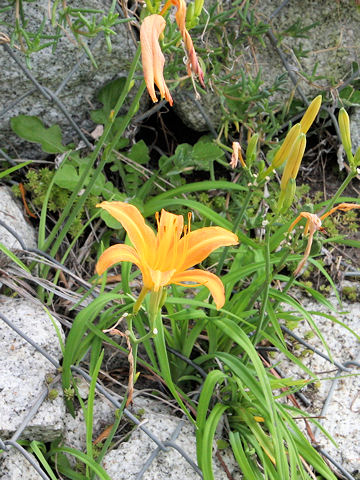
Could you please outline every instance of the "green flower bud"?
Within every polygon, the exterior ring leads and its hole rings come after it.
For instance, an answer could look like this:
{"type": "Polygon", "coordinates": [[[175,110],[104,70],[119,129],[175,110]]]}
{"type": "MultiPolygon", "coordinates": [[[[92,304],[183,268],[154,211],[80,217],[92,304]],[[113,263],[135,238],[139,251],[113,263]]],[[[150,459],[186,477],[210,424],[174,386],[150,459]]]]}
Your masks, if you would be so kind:
{"type": "Polygon", "coordinates": [[[303,133],[307,133],[307,132],[314,121],[319,111],[321,105],[322,99],[322,95],[318,95],[310,104],[300,122],[301,128],[301,132],[303,133]]]}
{"type": "Polygon", "coordinates": [[[257,134],[253,134],[248,144],[246,151],[246,163],[248,167],[250,167],[256,158],[257,149],[257,145],[259,137],[259,135],[257,134]]]}
{"type": "Polygon", "coordinates": [[[353,165],[355,169],[360,166],[360,146],[356,151],[355,155],[353,159],[353,165]]]}
{"type": "Polygon", "coordinates": [[[203,8],[204,0],[195,0],[195,6],[194,15],[195,17],[199,17],[203,8]]]}
{"type": "Polygon", "coordinates": [[[279,198],[277,207],[279,213],[284,213],[289,209],[293,202],[295,196],[296,190],[296,181],[293,179],[291,177],[287,183],[285,190],[281,190],[279,198]]]}
{"type": "Polygon", "coordinates": [[[289,157],[286,164],[282,177],[280,186],[281,190],[285,190],[290,179],[294,179],[295,180],[302,160],[306,145],[306,135],[302,132],[297,138],[294,144],[289,157]]]}
{"type": "Polygon", "coordinates": [[[286,136],[284,141],[282,145],[275,155],[275,156],[271,165],[272,170],[279,167],[286,161],[290,154],[295,141],[298,137],[301,132],[301,125],[298,123],[293,126],[290,130],[286,136]]]}
{"type": "Polygon", "coordinates": [[[186,22],[188,26],[192,26],[193,21],[196,19],[195,14],[195,6],[194,2],[192,2],[188,4],[186,14],[186,22]]]}
{"type": "Polygon", "coordinates": [[[354,163],[353,162],[352,147],[350,131],[350,122],[349,117],[347,113],[344,108],[341,108],[339,112],[338,120],[341,138],[342,143],[348,159],[350,164],[354,163]]]}

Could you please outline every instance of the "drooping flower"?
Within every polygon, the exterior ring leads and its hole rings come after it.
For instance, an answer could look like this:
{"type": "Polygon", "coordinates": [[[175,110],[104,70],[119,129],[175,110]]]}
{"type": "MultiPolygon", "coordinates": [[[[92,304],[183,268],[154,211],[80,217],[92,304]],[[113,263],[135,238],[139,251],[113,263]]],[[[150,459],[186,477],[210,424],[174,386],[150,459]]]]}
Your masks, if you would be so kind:
{"type": "Polygon", "coordinates": [[[121,244],[114,245],[105,250],[100,257],[96,266],[96,271],[100,276],[107,269],[122,261],[132,262],[140,269],[143,280],[142,298],[149,291],[157,291],[169,284],[185,285],[183,282],[195,282],[195,284],[186,284],[185,287],[193,287],[203,285],[208,288],[214,299],[217,309],[221,308],[225,301],[224,287],[219,277],[208,271],[190,268],[201,262],[213,251],[222,246],[229,246],[238,244],[238,239],[235,234],[221,227],[205,227],[194,231],[190,231],[190,213],[188,219],[188,225],[184,225],[183,215],[178,215],[162,210],[160,215],[156,213],[157,227],[157,236],[145,222],[144,218],[136,207],[127,203],[113,201],[115,202],[103,202],[97,206],[103,208],[122,224],[130,239],[133,246],[121,244]]]}
{"type": "Polygon", "coordinates": [[[177,11],[175,17],[177,23],[184,42],[184,45],[188,55],[188,62],[187,67],[189,76],[191,76],[191,71],[196,75],[197,75],[202,86],[205,88],[204,81],[204,75],[202,70],[199,64],[195,50],[193,44],[192,39],[186,27],[186,5],[185,0],[168,0],[161,12],[162,14],[172,5],[176,7],[177,11]]]}
{"type": "Polygon", "coordinates": [[[186,28],[186,5],[185,0],[168,0],[159,15],[155,14],[145,17],[140,28],[140,41],[142,52],[142,61],[145,81],[148,91],[153,102],[157,102],[154,86],[154,82],[158,87],[162,98],[167,99],[172,107],[173,101],[171,95],[167,87],[163,76],[163,72],[165,60],[160,48],[158,40],[164,29],[166,24],[163,16],[172,4],[177,10],[175,18],[181,34],[188,57],[187,69],[189,77],[193,73],[198,76],[201,85],[205,88],[204,81],[204,74],[199,64],[190,34],[186,28]]]}
{"type": "Polygon", "coordinates": [[[295,277],[299,274],[306,262],[310,254],[312,244],[314,235],[317,231],[323,231],[322,222],[326,217],[339,210],[345,212],[349,211],[353,209],[360,209],[360,204],[341,203],[324,214],[320,216],[307,212],[301,212],[299,215],[289,227],[288,231],[291,232],[299,221],[303,218],[307,219],[304,231],[304,235],[309,235],[307,245],[302,259],[299,263],[296,269],[293,274],[295,277]]]}
{"type": "Polygon", "coordinates": [[[160,47],[158,40],[166,25],[165,19],[160,15],[153,14],[145,18],[140,29],[140,38],[142,58],[142,62],[145,82],[150,96],[154,103],[158,101],[155,92],[154,83],[156,84],[159,90],[161,97],[166,99],[172,107],[173,101],[170,92],[165,82],[163,74],[165,59],[160,47]]]}
{"type": "Polygon", "coordinates": [[[233,142],[232,145],[232,153],[231,158],[230,165],[232,169],[235,169],[240,161],[241,165],[245,168],[246,166],[245,162],[242,156],[242,154],[241,147],[239,142],[233,142]]]}

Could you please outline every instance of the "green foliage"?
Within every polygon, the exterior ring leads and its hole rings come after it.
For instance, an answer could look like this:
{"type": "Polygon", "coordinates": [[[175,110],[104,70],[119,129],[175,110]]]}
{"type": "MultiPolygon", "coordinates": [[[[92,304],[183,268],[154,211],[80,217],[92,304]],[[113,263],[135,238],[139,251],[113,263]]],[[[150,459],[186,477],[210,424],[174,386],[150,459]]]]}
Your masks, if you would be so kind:
{"type": "MultiPolygon", "coordinates": [[[[25,190],[30,193],[33,206],[40,210],[43,207],[49,187],[52,183],[54,179],[61,170],[57,172],[52,171],[48,168],[41,168],[37,170],[31,169],[27,172],[26,177],[25,190]]],[[[74,186],[72,174],[71,171],[67,177],[66,174],[59,174],[60,181],[55,183],[51,188],[51,192],[48,203],[48,210],[55,213],[63,210],[68,203],[70,196],[70,192],[74,186]]],[[[69,232],[72,237],[76,237],[81,230],[86,216],[86,208],[93,209],[99,200],[99,196],[94,195],[88,197],[84,207],[74,219],[69,232]]],[[[14,186],[13,191],[15,195],[20,196],[20,191],[18,186],[14,186]]]]}
{"type": "Polygon", "coordinates": [[[348,286],[344,286],[346,287],[343,287],[342,292],[345,298],[347,298],[349,301],[354,302],[356,301],[358,296],[356,286],[352,287],[348,286]]]}
{"type": "MultiPolygon", "coordinates": [[[[77,408],[82,408],[87,431],[85,452],[71,449],[59,440],[48,446],[35,441],[29,445],[50,478],[57,478],[54,471],[70,479],[109,478],[100,464],[112,441],[121,420],[126,397],[115,418],[111,433],[102,446],[93,446],[93,413],[97,378],[103,366],[103,343],[128,355],[125,343],[120,345],[105,332],[121,320],[119,327],[131,342],[135,377],[144,368],[162,381],[167,390],[197,429],[197,460],[206,480],[214,478],[212,467],[214,434],[224,416],[227,429],[217,448],[230,446],[245,479],[309,479],[317,475],[324,479],[335,480],[334,475],[294,421],[294,417],[308,417],[306,412],[282,402],[282,398],[311,383],[317,385],[317,377],[307,366],[304,357],[312,353],[295,342],[290,350],[282,328],[295,329],[300,321],[306,321],[310,329],[303,337],[316,336],[331,359],[331,352],[311,312],[295,299],[289,290],[295,285],[333,312],[323,316],[358,336],[342,323],[336,310],[312,279],[316,271],[325,279],[328,289],[337,290],[327,270],[318,258],[323,242],[331,241],[316,230],[309,254],[309,268],[300,283],[292,273],[303,257],[309,238],[303,235],[304,220],[295,225],[290,236],[288,229],[299,213],[327,211],[344,199],[340,196],[356,174],[352,170],[333,198],[320,203],[320,194],[311,198],[308,185],[291,186],[293,197],[287,199],[287,211],[277,211],[280,169],[264,177],[283,136],[284,124],[304,109],[302,103],[273,100],[275,94],[283,91],[285,76],[281,75],[265,89],[261,71],[256,74],[226,68],[241,54],[247,39],[261,46],[269,25],[261,21],[249,2],[236,0],[227,11],[211,5],[207,14],[201,12],[201,1],[195,1],[188,9],[188,27],[205,39],[198,51],[207,61],[207,77],[219,104],[221,119],[217,140],[205,135],[194,144],[184,143],[159,158],[143,139],[132,143],[124,137],[125,129],[138,109],[145,83],[140,85],[131,104],[124,106],[134,82],[140,52],[139,48],[127,76],[109,83],[97,94],[101,107],[91,112],[91,120],[104,128],[92,151],[75,150],[73,145],[64,145],[60,128],[55,125],[47,128],[39,118],[21,115],[12,119],[12,128],[22,139],[40,144],[44,152],[56,156],[56,168],[29,168],[23,181],[28,198],[39,213],[39,247],[66,264],[70,256],[86,251],[84,263],[80,263],[86,282],[93,282],[84,294],[83,284],[72,283],[70,293],[78,296],[77,303],[65,311],[72,321],[63,350],[62,383],[67,408],[74,415],[77,408]],[[118,200],[134,203],[154,226],[153,214],[164,208],[175,213],[193,212],[192,230],[208,226],[218,226],[237,232],[240,245],[211,253],[202,266],[222,277],[227,302],[219,312],[209,300],[208,290],[201,284],[190,290],[186,284],[173,285],[164,292],[153,292],[145,297],[141,309],[135,313],[139,270],[127,262],[117,267],[118,283],[109,287],[106,275],[100,280],[92,278],[95,260],[111,243],[112,236],[126,244],[131,243],[117,220],[94,206],[104,200],[118,200]],[[272,358],[267,362],[260,356],[257,348],[260,342],[270,345],[305,372],[306,380],[279,378],[272,373],[272,358]],[[85,359],[91,379],[87,403],[81,398],[72,368],[85,359]],[[228,144],[239,135],[242,140],[247,166],[232,170],[224,153],[232,153],[228,144]],[[77,458],[77,465],[73,467],[67,455],[77,458]],[[200,390],[200,397],[194,401],[193,390],[200,390]],[[212,43],[205,38],[210,32],[215,35],[212,43]],[[96,240],[88,245],[89,234],[96,240]],[[310,474],[305,462],[316,472],[310,474]]],[[[26,55],[45,46],[45,40],[55,46],[63,30],[70,29],[81,46],[88,51],[82,39],[103,32],[108,42],[118,21],[114,1],[106,17],[98,10],[68,7],[55,0],[52,5],[53,38],[45,38],[45,22],[33,36],[26,31],[26,1],[19,1],[21,19],[13,33],[13,41],[26,41],[26,55]]],[[[182,88],[179,65],[183,63],[183,52],[179,45],[180,34],[175,23],[168,22],[162,45],[170,58],[166,73],[182,88]]],[[[355,240],[344,240],[343,235],[355,230],[357,217],[354,211],[331,216],[323,224],[336,241],[359,247],[355,240]]],[[[278,35],[279,42],[287,36],[303,37],[313,25],[304,27],[299,20],[278,35]]],[[[343,104],[357,105],[358,86],[342,89],[343,104]]],[[[59,275],[42,265],[38,274],[56,287],[59,275]]],[[[32,270],[4,246],[0,246],[3,253],[29,275],[32,270]]],[[[54,304],[54,291],[46,292],[42,283],[38,295],[44,303],[54,304]]],[[[160,9],[158,3],[147,2],[148,11],[160,9]]],[[[3,174],[16,176],[21,172],[12,167],[3,174]]],[[[300,44],[295,54],[299,57],[306,55],[300,44]]],[[[315,65],[310,78],[318,78],[315,65]]],[[[50,399],[56,396],[55,390],[49,390],[50,399]]]]}
{"type": "Polygon", "coordinates": [[[19,0],[15,2],[11,0],[7,0],[7,4],[0,9],[0,13],[5,13],[12,16],[14,20],[10,22],[0,21],[0,25],[7,26],[12,44],[19,44],[21,50],[25,55],[27,65],[31,68],[31,55],[51,46],[54,53],[60,39],[67,36],[71,33],[80,47],[84,50],[96,68],[97,65],[85,39],[94,37],[101,33],[104,35],[109,53],[112,48],[111,37],[116,34],[114,27],[119,24],[130,21],[132,18],[119,19],[119,14],[115,12],[116,1],[112,1],[111,7],[107,11],[99,9],[89,8],[85,6],[74,7],[58,0],[52,1],[49,5],[51,12],[51,18],[44,14],[40,25],[29,28],[29,19],[28,4],[34,0],[19,0]]]}
{"type": "Polygon", "coordinates": [[[51,153],[64,153],[67,149],[63,146],[61,132],[59,125],[54,125],[47,129],[43,124],[39,118],[32,116],[20,115],[11,119],[11,127],[18,136],[33,143],[40,143],[44,152],[51,153]]]}

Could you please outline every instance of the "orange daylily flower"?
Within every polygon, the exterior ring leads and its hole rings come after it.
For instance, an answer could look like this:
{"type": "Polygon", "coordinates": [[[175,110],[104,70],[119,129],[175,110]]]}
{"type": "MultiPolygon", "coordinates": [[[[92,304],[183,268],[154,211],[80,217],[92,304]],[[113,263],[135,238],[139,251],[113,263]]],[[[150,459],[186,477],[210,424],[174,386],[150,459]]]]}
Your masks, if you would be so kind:
{"type": "Polygon", "coordinates": [[[156,213],[157,227],[157,235],[145,222],[144,218],[136,207],[127,203],[115,201],[110,203],[106,201],[96,206],[104,209],[120,222],[128,234],[133,246],[121,244],[114,245],[105,250],[100,257],[96,266],[96,271],[100,275],[109,268],[122,261],[132,262],[140,269],[143,279],[142,298],[149,291],[157,291],[169,284],[177,284],[189,287],[203,285],[208,288],[214,299],[217,309],[219,309],[224,305],[225,297],[224,287],[219,277],[208,271],[190,268],[201,262],[213,251],[222,246],[229,246],[238,244],[238,239],[235,234],[221,227],[205,227],[194,231],[190,230],[190,213],[188,219],[188,225],[184,226],[184,220],[182,215],[178,215],[162,210],[160,215],[156,213]],[[182,282],[195,282],[195,284],[186,284],[182,282]]]}
{"type": "Polygon", "coordinates": [[[155,92],[154,83],[156,84],[160,92],[161,98],[165,98],[169,102],[172,107],[173,103],[173,100],[164,79],[163,72],[165,61],[165,59],[160,47],[158,40],[166,25],[165,19],[160,15],[153,14],[145,18],[140,29],[140,38],[142,58],[142,62],[145,82],[150,96],[154,103],[158,101],[155,92]]]}
{"type": "Polygon", "coordinates": [[[323,231],[322,222],[324,219],[336,211],[340,210],[345,212],[349,211],[353,209],[360,209],[360,204],[341,203],[324,214],[320,216],[307,212],[301,212],[299,215],[289,227],[288,231],[291,232],[298,222],[303,218],[307,219],[304,231],[304,235],[309,234],[308,241],[303,257],[293,274],[295,277],[299,274],[306,262],[310,254],[312,244],[314,235],[316,231],[323,231]]]}

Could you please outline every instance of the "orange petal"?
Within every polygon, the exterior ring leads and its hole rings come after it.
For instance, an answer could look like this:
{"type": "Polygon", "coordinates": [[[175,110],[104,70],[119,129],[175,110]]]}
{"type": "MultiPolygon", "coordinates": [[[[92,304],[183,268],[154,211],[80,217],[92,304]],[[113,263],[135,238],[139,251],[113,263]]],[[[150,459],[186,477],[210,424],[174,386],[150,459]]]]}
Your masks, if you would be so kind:
{"type": "Polygon", "coordinates": [[[183,271],[203,261],[211,252],[220,247],[225,246],[237,245],[239,243],[237,236],[233,233],[221,227],[206,227],[193,231],[189,234],[184,236],[179,243],[179,254],[180,260],[178,266],[177,271],[183,271]]]}
{"type": "Polygon", "coordinates": [[[130,204],[124,202],[116,201],[111,202],[105,201],[96,206],[102,208],[105,210],[117,220],[120,222],[128,234],[131,241],[139,257],[142,261],[150,264],[153,258],[155,253],[156,239],[155,234],[151,228],[145,224],[145,219],[137,208],[130,204]]]}
{"type": "Polygon", "coordinates": [[[136,251],[133,247],[126,245],[122,244],[118,244],[110,247],[105,250],[100,256],[98,261],[96,265],[96,272],[101,275],[109,268],[123,261],[132,263],[136,265],[140,270],[142,274],[143,278],[143,282],[145,287],[150,289],[152,286],[151,278],[147,266],[143,264],[136,251]]]}
{"type": "Polygon", "coordinates": [[[193,43],[189,32],[185,29],[183,36],[185,47],[187,51],[189,60],[187,66],[188,70],[188,74],[191,75],[191,71],[198,76],[200,83],[203,88],[206,88],[204,82],[204,74],[199,64],[193,43]]]}
{"type": "Polygon", "coordinates": [[[321,216],[321,220],[324,220],[325,218],[338,210],[345,212],[349,211],[353,209],[358,209],[360,208],[360,204],[342,203],[334,207],[329,211],[321,216]]]}
{"type": "Polygon", "coordinates": [[[169,231],[171,231],[171,235],[174,236],[178,241],[180,238],[183,230],[184,224],[184,219],[182,215],[178,215],[170,213],[163,209],[162,209],[158,226],[158,239],[160,242],[163,237],[169,234],[169,231]]]}
{"type": "Polygon", "coordinates": [[[175,272],[175,270],[163,271],[150,269],[150,274],[153,285],[152,288],[154,291],[158,291],[160,288],[169,284],[172,283],[172,277],[175,272]]]}
{"type": "Polygon", "coordinates": [[[164,18],[160,15],[153,14],[144,19],[140,29],[140,39],[142,54],[142,62],[145,82],[150,96],[154,102],[157,102],[154,86],[154,82],[155,82],[160,92],[161,97],[166,99],[172,107],[173,101],[170,92],[164,80],[163,73],[165,59],[160,47],[158,39],[165,27],[166,23],[164,18]]]}
{"type": "MultiPolygon", "coordinates": [[[[192,71],[196,75],[198,75],[199,80],[203,88],[205,88],[204,79],[204,74],[199,64],[197,57],[190,34],[186,28],[186,4],[185,0],[171,0],[171,2],[177,9],[175,17],[177,23],[185,45],[186,50],[188,54],[188,73],[190,77],[192,71]]],[[[165,8],[169,2],[168,1],[163,10],[163,12],[165,8]]]]}
{"type": "Polygon", "coordinates": [[[163,270],[172,270],[178,262],[178,252],[177,245],[182,233],[184,225],[184,220],[182,215],[176,215],[166,211],[163,209],[161,212],[160,220],[158,220],[157,248],[156,259],[156,269],[163,270]]]}
{"type": "Polygon", "coordinates": [[[192,270],[188,270],[183,272],[176,273],[171,279],[171,283],[178,283],[190,281],[192,282],[196,282],[197,285],[192,285],[190,284],[185,286],[191,287],[194,286],[202,285],[209,289],[210,292],[214,299],[217,309],[221,309],[225,302],[225,292],[223,284],[219,277],[209,272],[197,269],[192,270]]]}

